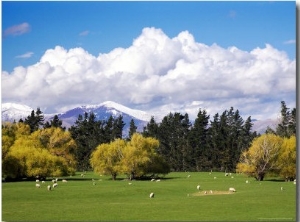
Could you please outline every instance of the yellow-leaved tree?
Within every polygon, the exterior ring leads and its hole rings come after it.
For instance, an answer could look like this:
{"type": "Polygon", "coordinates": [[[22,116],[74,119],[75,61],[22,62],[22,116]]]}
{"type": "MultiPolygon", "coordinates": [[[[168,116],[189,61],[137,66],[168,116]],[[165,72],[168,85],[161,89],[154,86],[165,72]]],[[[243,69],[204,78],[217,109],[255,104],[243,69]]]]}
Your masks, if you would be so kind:
{"type": "Polygon", "coordinates": [[[114,141],[106,144],[102,144],[97,147],[96,147],[95,151],[91,154],[90,163],[94,171],[100,174],[109,175],[111,175],[113,180],[115,180],[117,175],[121,173],[121,161],[123,153],[123,150],[126,145],[125,141],[121,139],[118,139],[114,141]]]}
{"type": "Polygon", "coordinates": [[[294,180],[296,177],[296,137],[294,136],[289,137],[291,138],[284,138],[283,140],[282,147],[278,162],[279,162],[279,173],[286,181],[290,180],[294,180]]]}
{"type": "Polygon", "coordinates": [[[274,134],[264,134],[252,140],[252,144],[249,149],[243,152],[240,157],[240,161],[237,165],[236,172],[241,172],[254,177],[258,180],[262,181],[267,173],[269,172],[278,170],[280,165],[279,163],[279,159],[283,142],[283,138],[274,134]]]}
{"type": "Polygon", "coordinates": [[[168,164],[164,161],[162,157],[158,155],[156,151],[159,146],[159,141],[154,138],[148,137],[143,137],[141,134],[135,133],[132,136],[130,141],[127,141],[119,139],[107,144],[103,144],[99,145],[91,155],[90,163],[95,172],[106,175],[111,175],[113,180],[115,180],[117,175],[123,173],[127,175],[131,180],[137,177],[142,176],[146,174],[166,174],[170,172],[170,168],[168,164]]]}
{"type": "Polygon", "coordinates": [[[7,147],[5,155],[2,159],[2,167],[4,176],[12,178],[32,177],[36,177],[38,176],[44,178],[48,176],[57,176],[70,175],[75,173],[76,162],[75,161],[74,153],[76,149],[76,145],[68,132],[66,132],[59,128],[40,129],[30,134],[30,130],[26,124],[18,123],[15,127],[14,139],[13,143],[6,139],[4,141],[7,147]]]}
{"type": "Polygon", "coordinates": [[[152,158],[156,153],[156,151],[159,146],[159,142],[157,139],[150,137],[145,138],[140,134],[136,133],[134,134],[133,134],[130,141],[128,142],[123,151],[123,155],[122,162],[123,172],[128,175],[130,180],[134,179],[136,176],[140,176],[146,173],[146,165],[150,162],[152,158]]]}

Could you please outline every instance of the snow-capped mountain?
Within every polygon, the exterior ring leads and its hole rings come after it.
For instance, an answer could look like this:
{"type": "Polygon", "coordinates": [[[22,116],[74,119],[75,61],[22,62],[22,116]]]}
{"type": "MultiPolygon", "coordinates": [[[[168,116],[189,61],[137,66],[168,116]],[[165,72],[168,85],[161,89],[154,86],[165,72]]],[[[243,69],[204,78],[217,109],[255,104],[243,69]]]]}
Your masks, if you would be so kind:
{"type": "MultiPolygon", "coordinates": [[[[87,105],[76,107],[67,111],[63,113],[55,114],[45,114],[44,112],[45,122],[50,120],[55,116],[53,115],[58,115],[59,119],[62,120],[64,126],[68,128],[73,125],[78,118],[79,114],[83,116],[85,112],[89,113],[93,112],[95,115],[97,120],[106,120],[112,115],[115,119],[121,115],[125,124],[123,131],[123,135],[127,136],[129,131],[130,121],[133,119],[137,127],[137,131],[142,131],[144,127],[151,118],[150,114],[146,112],[129,108],[117,103],[110,101],[108,101],[97,105],[87,105]]],[[[33,108],[23,105],[12,103],[3,103],[2,106],[2,122],[7,122],[19,121],[22,117],[23,121],[27,116],[31,114],[33,108]]]]}
{"type": "Polygon", "coordinates": [[[30,115],[33,109],[34,108],[32,108],[28,106],[14,103],[3,103],[2,106],[2,122],[8,122],[19,121],[20,119],[24,119],[29,115],[30,115]]]}
{"type": "MultiPolygon", "coordinates": [[[[111,101],[107,101],[96,105],[85,105],[73,108],[63,113],[55,114],[45,114],[44,112],[45,122],[50,120],[55,116],[53,115],[58,115],[59,119],[62,120],[64,126],[68,128],[73,125],[78,118],[78,114],[84,115],[85,112],[89,113],[93,112],[98,120],[107,120],[111,115],[116,119],[119,115],[123,115],[123,121],[125,124],[123,131],[124,136],[128,135],[130,123],[131,119],[133,119],[137,127],[137,131],[141,132],[146,125],[150,120],[153,115],[157,123],[160,122],[163,115],[161,114],[158,116],[148,113],[144,111],[132,109],[117,103],[111,101]]],[[[19,104],[11,103],[2,103],[2,122],[7,122],[19,121],[22,117],[23,121],[28,115],[30,115],[32,110],[37,110],[28,106],[19,104]]],[[[253,125],[252,130],[258,133],[264,133],[268,126],[275,130],[279,120],[270,119],[265,120],[257,120],[253,121],[253,125]]],[[[164,114],[167,115],[168,113],[164,114]]]]}
{"type": "Polygon", "coordinates": [[[77,107],[60,114],[58,114],[58,118],[62,120],[66,127],[72,126],[77,119],[79,114],[84,115],[84,112],[89,113],[93,112],[98,120],[106,120],[112,115],[115,119],[121,115],[125,124],[124,129],[124,135],[128,135],[131,118],[133,119],[137,127],[137,131],[142,131],[144,126],[146,126],[147,122],[151,119],[151,115],[143,111],[131,109],[115,102],[108,101],[97,105],[89,105],[77,107]]]}

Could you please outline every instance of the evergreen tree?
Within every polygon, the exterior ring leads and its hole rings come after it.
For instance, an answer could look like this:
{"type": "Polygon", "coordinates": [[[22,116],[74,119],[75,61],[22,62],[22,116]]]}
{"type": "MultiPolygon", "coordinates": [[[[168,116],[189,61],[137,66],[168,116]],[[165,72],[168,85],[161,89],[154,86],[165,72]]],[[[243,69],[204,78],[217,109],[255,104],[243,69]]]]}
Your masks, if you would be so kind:
{"type": "Polygon", "coordinates": [[[276,129],[276,134],[282,137],[288,137],[288,138],[296,133],[296,109],[294,108],[291,113],[286,105],[284,101],[281,101],[281,120],[276,129]]]}
{"type": "Polygon", "coordinates": [[[48,120],[44,125],[45,130],[47,128],[56,127],[60,128],[64,130],[66,130],[66,127],[63,127],[62,124],[62,120],[59,119],[58,115],[55,115],[52,120],[51,119],[49,124],[48,120]]]}
{"type": "Polygon", "coordinates": [[[152,137],[157,138],[158,134],[158,127],[159,127],[155,120],[153,116],[152,116],[149,122],[148,122],[146,127],[144,127],[143,132],[143,136],[148,137],[152,137]]]}
{"type": "Polygon", "coordinates": [[[183,115],[179,113],[174,114],[170,113],[169,115],[164,117],[161,123],[158,128],[158,134],[157,138],[159,139],[160,143],[159,151],[160,153],[170,165],[171,169],[174,171],[184,171],[190,168],[189,164],[190,162],[189,158],[191,157],[190,152],[190,147],[188,144],[188,134],[191,125],[187,114],[183,115]]]}
{"type": "Polygon", "coordinates": [[[78,170],[87,170],[90,168],[89,161],[91,154],[98,145],[105,142],[103,127],[104,123],[101,121],[97,121],[94,113],[85,113],[84,116],[80,115],[73,126],[71,126],[69,130],[71,134],[73,139],[76,141],[77,147],[76,155],[77,165],[78,170]]]}
{"type": "Polygon", "coordinates": [[[25,119],[24,123],[29,125],[30,127],[31,132],[33,132],[37,130],[42,126],[44,125],[44,116],[40,108],[37,108],[36,113],[33,109],[30,115],[26,118],[25,119]]]}
{"type": "Polygon", "coordinates": [[[112,137],[113,135],[112,141],[116,139],[122,139],[123,129],[125,125],[125,123],[123,121],[123,116],[119,115],[120,116],[115,119],[114,118],[113,124],[112,137]]]}
{"type": "Polygon", "coordinates": [[[105,143],[108,143],[114,140],[115,139],[113,134],[113,130],[114,120],[112,114],[105,123],[104,130],[104,139],[105,143]]]}
{"type": "Polygon", "coordinates": [[[130,140],[133,134],[136,133],[137,127],[136,128],[135,123],[133,119],[132,118],[130,122],[129,133],[129,140],[130,140]]]}
{"type": "Polygon", "coordinates": [[[208,169],[210,165],[208,160],[209,158],[208,148],[207,144],[208,136],[208,127],[209,115],[207,115],[206,111],[200,109],[195,120],[194,124],[191,129],[189,135],[188,139],[190,147],[192,148],[191,161],[190,165],[194,170],[199,171],[204,169],[208,169]]]}

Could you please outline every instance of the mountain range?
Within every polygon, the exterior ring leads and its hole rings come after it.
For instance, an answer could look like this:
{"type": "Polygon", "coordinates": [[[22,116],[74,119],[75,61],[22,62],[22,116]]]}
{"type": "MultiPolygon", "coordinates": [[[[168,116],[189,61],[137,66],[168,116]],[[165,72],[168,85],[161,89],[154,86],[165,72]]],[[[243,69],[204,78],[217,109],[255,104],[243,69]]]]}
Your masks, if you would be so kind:
{"type": "MultiPolygon", "coordinates": [[[[59,119],[62,120],[64,127],[68,128],[73,125],[78,118],[78,114],[84,115],[85,112],[89,113],[93,112],[98,120],[107,120],[111,115],[116,119],[119,115],[123,115],[123,121],[125,124],[123,132],[123,136],[125,137],[128,135],[130,123],[131,119],[133,119],[137,127],[137,131],[141,132],[150,120],[152,116],[154,117],[157,122],[160,122],[163,116],[169,113],[158,115],[152,115],[144,111],[132,109],[117,103],[111,101],[107,101],[96,105],[89,105],[79,106],[69,110],[63,113],[49,114],[44,114],[45,121],[49,121],[55,116],[53,115],[58,115],[59,119]]],[[[23,121],[27,116],[31,114],[31,111],[35,109],[25,105],[13,103],[2,103],[2,122],[8,122],[19,121],[22,117],[23,121]]],[[[253,120],[253,125],[252,130],[258,133],[264,133],[268,126],[275,129],[277,125],[277,121],[273,119],[267,119],[265,120],[253,120]]]]}

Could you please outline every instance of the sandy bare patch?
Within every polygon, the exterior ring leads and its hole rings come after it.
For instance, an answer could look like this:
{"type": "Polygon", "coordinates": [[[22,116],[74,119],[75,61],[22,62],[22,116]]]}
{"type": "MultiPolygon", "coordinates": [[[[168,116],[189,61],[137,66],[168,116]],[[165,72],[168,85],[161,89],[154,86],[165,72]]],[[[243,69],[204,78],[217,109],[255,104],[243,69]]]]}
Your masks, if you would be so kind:
{"type": "Polygon", "coordinates": [[[211,190],[207,191],[202,191],[191,194],[191,196],[200,196],[215,195],[223,195],[230,194],[234,194],[234,192],[228,191],[214,191],[216,190],[210,191],[211,190]]]}

